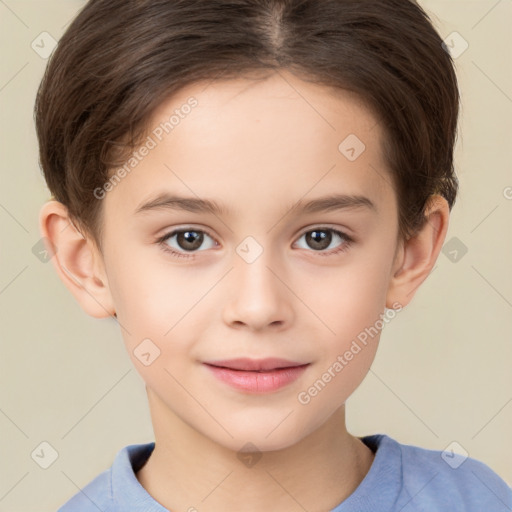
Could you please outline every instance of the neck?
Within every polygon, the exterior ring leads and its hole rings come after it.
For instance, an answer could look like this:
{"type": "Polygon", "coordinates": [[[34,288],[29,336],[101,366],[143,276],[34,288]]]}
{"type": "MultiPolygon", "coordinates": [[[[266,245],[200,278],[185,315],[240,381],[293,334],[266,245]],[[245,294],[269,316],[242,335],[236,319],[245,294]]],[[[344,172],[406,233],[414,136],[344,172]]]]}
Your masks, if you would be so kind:
{"type": "Polygon", "coordinates": [[[164,417],[161,410],[157,415],[157,409],[164,407],[157,397],[148,390],[148,395],[155,433],[155,448],[145,465],[138,471],[136,476],[141,484],[152,497],[170,511],[197,509],[206,512],[218,512],[228,510],[237,510],[241,512],[275,511],[331,510],[354,492],[369,470],[375,455],[363,442],[346,431],[344,405],[339,408],[325,423],[295,444],[284,449],[243,455],[218,444],[183,422],[176,415],[167,413],[165,424],[154,419],[164,417]],[[240,492],[243,488],[243,500],[240,492]]]}

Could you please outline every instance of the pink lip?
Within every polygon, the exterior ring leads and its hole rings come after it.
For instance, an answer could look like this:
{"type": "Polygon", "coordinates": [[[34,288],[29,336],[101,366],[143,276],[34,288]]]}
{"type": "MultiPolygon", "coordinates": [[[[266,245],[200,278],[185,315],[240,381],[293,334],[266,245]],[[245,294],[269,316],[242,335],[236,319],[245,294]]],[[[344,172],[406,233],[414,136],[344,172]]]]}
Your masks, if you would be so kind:
{"type": "Polygon", "coordinates": [[[237,359],[228,361],[216,361],[215,364],[211,363],[204,363],[207,368],[220,380],[237,389],[254,393],[263,393],[275,391],[289,384],[299,378],[310,363],[304,364],[278,359],[253,360],[247,359],[237,359]],[[234,366],[239,367],[243,369],[235,369],[234,366]]]}
{"type": "Polygon", "coordinates": [[[279,358],[251,359],[249,358],[235,358],[237,359],[212,361],[206,361],[205,364],[221,367],[237,370],[252,371],[257,371],[262,370],[264,371],[277,369],[281,368],[302,366],[306,363],[292,361],[279,358]]]}

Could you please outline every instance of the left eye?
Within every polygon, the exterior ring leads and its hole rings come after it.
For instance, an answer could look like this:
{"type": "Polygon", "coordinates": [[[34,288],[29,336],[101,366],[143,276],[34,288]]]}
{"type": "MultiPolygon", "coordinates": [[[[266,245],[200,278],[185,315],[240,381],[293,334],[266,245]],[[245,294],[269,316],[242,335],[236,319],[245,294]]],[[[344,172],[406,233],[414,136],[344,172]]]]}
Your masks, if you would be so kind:
{"type": "Polygon", "coordinates": [[[338,252],[345,249],[352,242],[351,238],[342,232],[331,228],[318,228],[306,232],[299,238],[305,237],[306,243],[312,248],[316,250],[315,252],[321,251],[325,251],[333,241],[333,237],[341,239],[342,243],[332,252],[338,252]]]}

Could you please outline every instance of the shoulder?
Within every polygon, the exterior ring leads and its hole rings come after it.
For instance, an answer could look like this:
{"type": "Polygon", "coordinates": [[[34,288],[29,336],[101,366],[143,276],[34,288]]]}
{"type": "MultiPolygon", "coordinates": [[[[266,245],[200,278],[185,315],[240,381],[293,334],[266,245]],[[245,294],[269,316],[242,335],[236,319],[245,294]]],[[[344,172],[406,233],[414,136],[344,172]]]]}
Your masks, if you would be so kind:
{"type": "Polygon", "coordinates": [[[405,507],[403,512],[410,510],[438,510],[434,506],[442,506],[443,510],[471,512],[489,511],[504,512],[512,510],[512,490],[507,483],[496,474],[489,466],[475,459],[455,453],[451,450],[444,451],[427,449],[415,446],[397,443],[400,449],[402,461],[403,488],[408,496],[409,508],[405,507]],[[421,508],[414,508],[415,504],[421,504],[421,508]]]}
{"type": "Polygon", "coordinates": [[[56,512],[99,512],[116,512],[120,510],[142,511],[151,509],[157,510],[158,505],[144,489],[137,480],[136,473],[147,460],[154,448],[155,442],[150,443],[129,445],[119,450],[111,467],[101,473],[73,496],[56,512]]]}
{"type": "Polygon", "coordinates": [[[98,475],[90,482],[69,499],[57,512],[98,512],[99,509],[103,512],[110,512],[113,504],[112,498],[111,475],[111,469],[109,468],[98,475]]]}

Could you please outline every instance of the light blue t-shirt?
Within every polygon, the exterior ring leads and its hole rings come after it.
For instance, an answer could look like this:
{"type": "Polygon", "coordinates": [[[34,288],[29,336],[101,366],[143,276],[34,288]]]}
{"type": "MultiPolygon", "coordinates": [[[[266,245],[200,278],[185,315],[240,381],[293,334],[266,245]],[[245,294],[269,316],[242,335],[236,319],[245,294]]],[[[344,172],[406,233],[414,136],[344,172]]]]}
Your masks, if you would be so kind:
{"type": "MultiPolygon", "coordinates": [[[[368,473],[353,493],[330,512],[512,512],[512,488],[486,465],[472,458],[463,459],[461,455],[401,444],[383,433],[359,438],[376,454],[368,473]]],[[[59,512],[170,512],[149,495],[137,480],[136,473],[148,459],[155,446],[153,442],[146,444],[129,445],[119,451],[111,468],[102,472],[58,510],[59,512]]]]}

